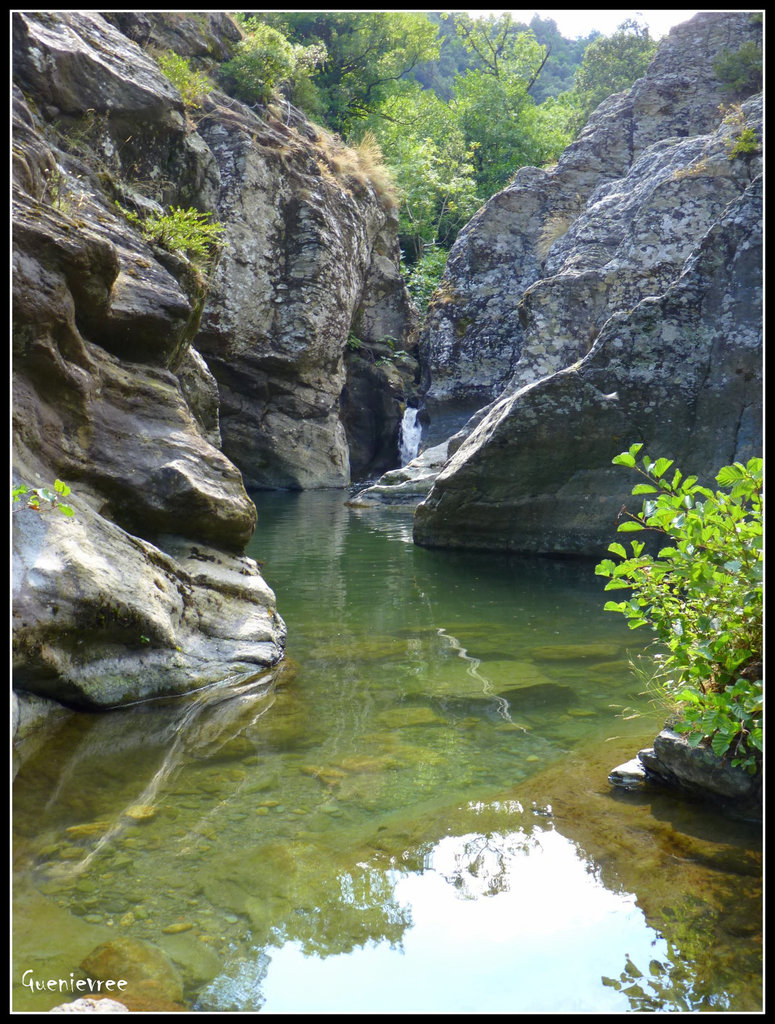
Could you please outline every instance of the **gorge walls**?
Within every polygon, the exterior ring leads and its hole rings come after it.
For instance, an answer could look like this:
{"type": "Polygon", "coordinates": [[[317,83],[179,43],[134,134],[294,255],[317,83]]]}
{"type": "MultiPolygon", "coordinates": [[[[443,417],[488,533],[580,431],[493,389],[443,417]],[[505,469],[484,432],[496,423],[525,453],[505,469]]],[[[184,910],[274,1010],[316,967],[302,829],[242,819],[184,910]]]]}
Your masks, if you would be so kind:
{"type": "Polygon", "coordinates": [[[216,90],[196,108],[187,107],[150,54],[170,48],[211,69],[228,57],[241,31],[225,14],[37,12],[13,15],[13,484],[39,489],[66,480],[74,515],[68,518],[43,499],[37,512],[23,495],[14,508],[14,684],[17,689],[83,707],[102,707],[191,690],[217,681],[251,679],[282,659],[286,632],[272,592],[244,548],[255,530],[256,510],[247,488],[345,486],[349,481],[351,444],[363,473],[385,456],[369,446],[374,422],[344,414],[344,390],[364,387],[394,443],[417,363],[409,355],[400,373],[377,373],[366,387],[347,361],[348,337],[356,329],[368,370],[378,361],[368,347],[384,345],[385,334],[412,350],[416,319],[399,274],[394,212],[340,141],[323,135],[294,111],[252,110],[216,90]],[[172,209],[193,207],[223,224],[221,260],[208,269],[142,230],[142,222],[172,209]]]}

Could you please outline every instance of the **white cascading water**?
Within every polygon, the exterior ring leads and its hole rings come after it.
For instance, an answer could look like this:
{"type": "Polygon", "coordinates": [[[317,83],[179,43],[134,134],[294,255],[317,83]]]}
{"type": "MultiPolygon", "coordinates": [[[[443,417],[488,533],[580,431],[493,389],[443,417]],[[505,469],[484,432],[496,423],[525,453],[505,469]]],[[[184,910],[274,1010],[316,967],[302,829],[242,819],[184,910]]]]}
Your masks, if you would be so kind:
{"type": "Polygon", "coordinates": [[[418,455],[422,429],[421,425],[418,421],[418,409],[407,406],[403,416],[399,434],[399,450],[402,467],[406,465],[418,455]]]}

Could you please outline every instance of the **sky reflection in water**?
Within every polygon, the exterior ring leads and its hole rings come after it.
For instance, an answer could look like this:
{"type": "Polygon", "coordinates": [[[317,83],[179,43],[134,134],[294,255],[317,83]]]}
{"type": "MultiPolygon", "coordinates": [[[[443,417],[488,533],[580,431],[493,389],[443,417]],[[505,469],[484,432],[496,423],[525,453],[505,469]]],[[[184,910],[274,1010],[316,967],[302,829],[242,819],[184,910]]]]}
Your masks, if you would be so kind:
{"type": "Polygon", "coordinates": [[[240,963],[231,978],[223,976],[214,982],[202,1002],[215,1008],[256,1008],[275,1013],[382,1012],[604,1012],[630,1009],[626,995],[602,985],[601,977],[620,973],[624,948],[635,963],[645,963],[666,953],[666,943],[647,924],[631,893],[615,893],[605,888],[572,842],[550,827],[531,831],[444,837],[425,856],[425,871],[404,873],[398,864],[389,874],[396,903],[403,909],[409,924],[400,943],[372,942],[351,952],[328,957],[307,956],[296,941],[259,953],[252,964],[240,963]]]}

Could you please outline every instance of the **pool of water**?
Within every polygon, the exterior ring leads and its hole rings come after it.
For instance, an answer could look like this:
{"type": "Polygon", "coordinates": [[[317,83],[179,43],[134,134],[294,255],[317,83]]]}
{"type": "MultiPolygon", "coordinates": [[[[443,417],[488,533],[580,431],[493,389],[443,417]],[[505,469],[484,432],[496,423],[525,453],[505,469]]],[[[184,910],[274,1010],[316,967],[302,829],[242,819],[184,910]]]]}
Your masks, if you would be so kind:
{"type": "Polygon", "coordinates": [[[602,609],[605,595],[590,563],[423,550],[411,544],[411,517],[392,510],[348,510],[340,492],[256,496],[260,522],[250,550],[273,587],[289,631],[288,656],[281,669],[241,684],[116,712],[72,716],[22,751],[14,788],[14,1010],[46,1009],[85,993],[66,990],[80,978],[127,979],[123,1000],[133,1008],[278,1012],[591,1012],[761,1009],[761,840],[757,830],[660,793],[624,794],[607,786],[607,771],[651,742],[664,717],[631,667],[649,639],[602,609]],[[34,987],[53,978],[56,991],[34,987]]]}

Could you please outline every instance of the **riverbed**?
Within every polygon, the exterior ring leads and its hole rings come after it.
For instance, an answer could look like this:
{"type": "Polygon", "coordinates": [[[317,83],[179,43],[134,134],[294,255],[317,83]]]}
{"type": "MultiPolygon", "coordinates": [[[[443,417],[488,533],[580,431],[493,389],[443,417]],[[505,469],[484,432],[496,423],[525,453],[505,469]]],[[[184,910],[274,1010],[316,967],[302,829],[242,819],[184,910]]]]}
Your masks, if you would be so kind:
{"type": "Polygon", "coordinates": [[[52,728],[37,750],[27,748],[14,785],[14,1010],[46,1009],[75,996],[35,990],[20,980],[86,978],[101,946],[145,951],[148,961],[127,989],[137,1008],[293,1013],[753,1011],[762,1009],[760,830],[658,791],[628,794],[610,789],[607,772],[651,742],[667,712],[647,688],[648,636],[603,610],[605,595],[592,563],[425,550],[411,544],[411,517],[402,511],[346,508],[342,492],[255,495],[260,521],[249,552],[261,565],[288,626],[287,660],[279,670],[192,696],[105,714],[79,714],[52,728]]]}

